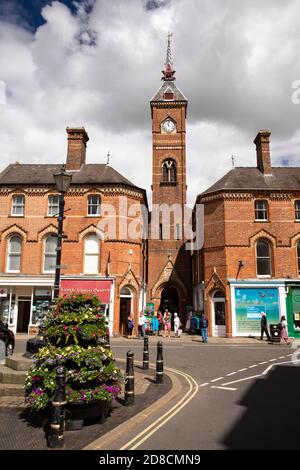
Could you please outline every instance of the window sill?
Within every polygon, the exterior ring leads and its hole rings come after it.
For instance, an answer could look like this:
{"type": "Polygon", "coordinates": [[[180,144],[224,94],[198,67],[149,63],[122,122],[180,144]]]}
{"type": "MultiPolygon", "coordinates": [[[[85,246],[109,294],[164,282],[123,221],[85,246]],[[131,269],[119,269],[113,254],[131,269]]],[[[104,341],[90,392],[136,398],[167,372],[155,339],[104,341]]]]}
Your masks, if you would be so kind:
{"type": "Polygon", "coordinates": [[[271,279],[272,277],[272,275],[257,275],[257,278],[262,279],[271,279]]]}
{"type": "Polygon", "coordinates": [[[84,217],[86,217],[90,218],[91,217],[92,218],[101,217],[101,214],[88,214],[84,217]]]}
{"type": "Polygon", "coordinates": [[[260,222],[271,222],[267,219],[255,219],[254,221],[255,223],[260,222]]]}
{"type": "Polygon", "coordinates": [[[22,272],[20,270],[14,271],[8,271],[7,269],[6,273],[9,274],[19,274],[22,272]]]}
{"type": "Polygon", "coordinates": [[[10,218],[24,218],[25,217],[24,213],[23,215],[17,215],[11,214],[7,216],[10,218]]]}

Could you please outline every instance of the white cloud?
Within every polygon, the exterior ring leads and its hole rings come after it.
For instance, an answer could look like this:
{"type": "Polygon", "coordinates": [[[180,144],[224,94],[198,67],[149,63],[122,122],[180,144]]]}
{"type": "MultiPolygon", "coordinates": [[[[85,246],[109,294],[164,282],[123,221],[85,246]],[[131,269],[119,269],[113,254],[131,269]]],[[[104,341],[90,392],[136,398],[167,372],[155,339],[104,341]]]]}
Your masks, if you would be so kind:
{"type": "Polygon", "coordinates": [[[160,86],[160,79],[165,53],[166,31],[174,31],[173,56],[178,86],[189,99],[187,137],[188,201],[193,202],[196,194],[205,189],[231,168],[231,154],[236,155],[236,165],[255,165],[255,151],[253,140],[259,128],[272,129],[272,157],[274,165],[286,158],[294,165],[299,165],[300,144],[299,121],[300,105],[291,104],[292,82],[300,78],[300,30],[297,23],[300,13],[300,3],[296,0],[249,0],[242,2],[235,0],[175,0],[155,2],[162,7],[147,11],[143,0],[82,1],[77,15],[72,15],[66,6],[57,1],[44,8],[42,13],[46,22],[34,34],[10,23],[0,23],[0,79],[5,83],[7,91],[6,105],[0,105],[0,138],[1,168],[17,160],[23,162],[56,162],[64,160],[66,153],[65,127],[74,125],[85,126],[90,136],[88,162],[104,162],[108,148],[113,156],[111,165],[138,185],[149,189],[151,184],[151,121],[149,100],[160,86]],[[84,7],[94,5],[90,16],[84,7]]]}

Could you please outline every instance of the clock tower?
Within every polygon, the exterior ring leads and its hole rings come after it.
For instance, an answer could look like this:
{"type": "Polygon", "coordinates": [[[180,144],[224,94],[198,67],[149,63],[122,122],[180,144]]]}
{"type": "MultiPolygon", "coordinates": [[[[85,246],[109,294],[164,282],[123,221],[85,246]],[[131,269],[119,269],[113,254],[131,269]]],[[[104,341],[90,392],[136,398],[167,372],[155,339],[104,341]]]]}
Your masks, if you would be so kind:
{"type": "Polygon", "coordinates": [[[175,72],[173,68],[171,53],[171,34],[168,34],[166,61],[164,69],[160,88],[151,100],[152,134],[153,138],[152,145],[153,152],[152,163],[152,209],[149,238],[148,289],[148,301],[154,303],[154,307],[163,311],[167,308],[173,313],[185,312],[185,305],[190,304],[190,271],[190,252],[185,250],[185,242],[183,226],[186,200],[186,149],[185,145],[186,127],[187,100],[175,83],[175,72]]]}

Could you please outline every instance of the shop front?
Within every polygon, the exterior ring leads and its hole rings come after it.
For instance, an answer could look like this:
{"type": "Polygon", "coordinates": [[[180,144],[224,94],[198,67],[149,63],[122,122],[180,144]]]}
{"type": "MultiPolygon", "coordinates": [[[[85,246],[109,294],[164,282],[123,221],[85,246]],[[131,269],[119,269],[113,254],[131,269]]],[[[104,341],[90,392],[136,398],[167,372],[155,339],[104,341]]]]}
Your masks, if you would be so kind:
{"type": "Polygon", "coordinates": [[[93,277],[89,278],[69,277],[63,277],[61,280],[60,295],[68,295],[74,292],[78,292],[87,293],[92,295],[96,295],[99,299],[109,325],[109,333],[111,337],[113,334],[114,306],[114,278],[97,278],[93,277]]]}
{"type": "Polygon", "coordinates": [[[278,324],[282,315],[286,315],[285,289],[285,285],[283,281],[271,281],[267,283],[249,282],[237,283],[231,280],[230,284],[231,288],[232,332],[233,336],[260,336],[261,328],[261,316],[262,312],[266,314],[269,326],[272,324],[278,324]]]}
{"type": "Polygon", "coordinates": [[[294,282],[295,283],[286,282],[286,289],[287,295],[286,299],[287,313],[287,317],[288,333],[289,337],[300,338],[300,283],[294,282]]]}
{"type": "MultiPolygon", "coordinates": [[[[9,328],[15,333],[34,334],[38,332],[38,327],[40,323],[44,318],[51,305],[53,296],[54,278],[36,277],[23,277],[19,276],[19,278],[0,278],[0,318],[9,324],[9,328]]],[[[68,294],[71,292],[87,292],[98,296],[109,324],[110,335],[113,334],[114,300],[114,279],[103,278],[99,279],[92,278],[84,279],[69,277],[62,277],[60,295],[68,294]]]]}
{"type": "Polygon", "coordinates": [[[1,278],[0,283],[0,317],[9,324],[9,328],[15,333],[33,334],[37,332],[39,323],[43,319],[51,304],[53,287],[53,279],[43,278],[21,277],[19,279],[5,278],[1,278]]]}

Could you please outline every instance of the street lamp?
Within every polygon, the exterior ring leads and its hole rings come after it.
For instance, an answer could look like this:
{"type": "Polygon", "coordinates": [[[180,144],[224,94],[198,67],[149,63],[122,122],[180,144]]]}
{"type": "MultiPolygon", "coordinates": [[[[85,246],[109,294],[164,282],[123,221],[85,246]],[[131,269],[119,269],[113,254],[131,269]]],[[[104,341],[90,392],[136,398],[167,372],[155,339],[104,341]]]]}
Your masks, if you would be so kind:
{"type": "Polygon", "coordinates": [[[59,202],[58,225],[57,247],[56,256],[55,273],[54,294],[54,298],[57,298],[59,296],[60,282],[61,258],[63,229],[64,211],[64,207],[65,203],[64,198],[65,193],[67,192],[71,182],[72,175],[66,172],[64,164],[59,173],[53,175],[57,189],[59,193],[59,202]]]}

